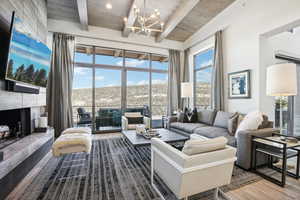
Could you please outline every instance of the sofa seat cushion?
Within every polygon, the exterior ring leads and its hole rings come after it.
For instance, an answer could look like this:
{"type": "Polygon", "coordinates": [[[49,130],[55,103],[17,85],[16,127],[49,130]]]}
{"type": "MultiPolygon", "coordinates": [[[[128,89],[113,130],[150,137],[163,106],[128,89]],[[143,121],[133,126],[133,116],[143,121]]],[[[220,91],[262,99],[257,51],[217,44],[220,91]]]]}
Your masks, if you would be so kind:
{"type": "Polygon", "coordinates": [[[189,123],[173,122],[175,123],[171,123],[170,126],[172,128],[178,129],[184,131],[188,133],[193,133],[194,130],[201,127],[207,126],[207,125],[200,123],[189,123]]]}
{"type": "Polygon", "coordinates": [[[229,134],[228,135],[228,130],[225,128],[209,126],[205,126],[207,127],[201,127],[194,130],[194,133],[198,134],[202,136],[204,136],[208,138],[213,138],[221,136],[228,136],[229,134]]]}

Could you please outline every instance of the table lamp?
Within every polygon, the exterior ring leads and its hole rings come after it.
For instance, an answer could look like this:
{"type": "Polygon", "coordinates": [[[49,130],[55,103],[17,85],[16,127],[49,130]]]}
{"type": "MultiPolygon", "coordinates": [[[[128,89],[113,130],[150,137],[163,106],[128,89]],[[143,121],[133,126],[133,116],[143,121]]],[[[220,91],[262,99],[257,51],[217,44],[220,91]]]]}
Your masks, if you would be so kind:
{"type": "Polygon", "coordinates": [[[293,96],[297,95],[297,79],[296,64],[290,63],[281,63],[283,64],[279,64],[273,65],[267,68],[267,77],[266,92],[268,96],[275,96],[279,97],[280,103],[280,132],[282,135],[283,127],[282,104],[282,98],[288,96],[293,96]]]}
{"type": "Polygon", "coordinates": [[[190,98],[194,97],[193,96],[193,83],[189,82],[182,82],[181,85],[181,98],[186,98],[188,103],[188,109],[190,106],[190,98]]]}

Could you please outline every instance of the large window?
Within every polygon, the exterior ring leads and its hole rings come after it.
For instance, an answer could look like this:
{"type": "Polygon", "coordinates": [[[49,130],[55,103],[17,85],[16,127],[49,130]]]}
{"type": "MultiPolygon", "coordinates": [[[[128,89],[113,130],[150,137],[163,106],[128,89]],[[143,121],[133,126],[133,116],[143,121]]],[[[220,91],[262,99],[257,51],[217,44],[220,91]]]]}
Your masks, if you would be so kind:
{"type": "Polygon", "coordinates": [[[110,49],[106,48],[77,45],[75,55],[75,73],[73,83],[73,104],[74,106],[73,113],[76,119],[76,123],[81,126],[88,126],[93,127],[95,131],[106,131],[119,130],[121,127],[121,119],[122,111],[127,108],[140,108],[146,106],[150,109],[153,127],[158,127],[162,125],[162,116],[166,114],[167,104],[167,85],[168,63],[168,58],[165,56],[141,52],[128,51],[119,49],[110,49]]]}
{"type": "Polygon", "coordinates": [[[211,85],[212,81],[213,61],[214,52],[213,48],[210,48],[210,49],[203,51],[199,53],[194,56],[194,70],[195,92],[195,103],[196,107],[201,108],[211,108],[211,85]]]}

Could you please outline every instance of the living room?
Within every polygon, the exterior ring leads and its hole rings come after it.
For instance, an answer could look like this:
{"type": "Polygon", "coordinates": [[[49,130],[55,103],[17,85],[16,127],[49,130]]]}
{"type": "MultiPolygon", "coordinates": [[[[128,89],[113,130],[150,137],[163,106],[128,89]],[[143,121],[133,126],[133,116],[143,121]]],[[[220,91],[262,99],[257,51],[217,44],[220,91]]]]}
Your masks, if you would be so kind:
{"type": "Polygon", "coordinates": [[[230,199],[234,200],[253,199],[300,199],[299,167],[300,163],[298,80],[300,57],[299,50],[300,2],[296,0],[285,1],[259,0],[125,0],[121,1],[111,0],[7,0],[0,3],[0,189],[0,199],[118,199],[230,199]]]}

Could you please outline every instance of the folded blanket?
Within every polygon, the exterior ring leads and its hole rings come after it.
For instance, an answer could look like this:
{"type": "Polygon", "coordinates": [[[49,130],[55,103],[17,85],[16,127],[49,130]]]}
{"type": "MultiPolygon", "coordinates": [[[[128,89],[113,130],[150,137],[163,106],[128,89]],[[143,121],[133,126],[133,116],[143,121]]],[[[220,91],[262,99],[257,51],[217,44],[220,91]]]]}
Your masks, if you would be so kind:
{"type": "Polygon", "coordinates": [[[92,144],[92,141],[91,134],[81,133],[74,133],[72,134],[65,134],[60,136],[54,143],[52,147],[52,151],[54,156],[60,156],[61,154],[61,150],[65,148],[71,149],[74,147],[75,150],[78,146],[82,147],[83,151],[89,153],[90,153],[92,144]]]}
{"type": "Polygon", "coordinates": [[[91,132],[91,128],[87,127],[76,127],[72,128],[69,128],[63,131],[62,134],[62,135],[65,134],[71,134],[76,133],[81,134],[79,133],[87,134],[91,134],[92,130],[91,132]]]}

